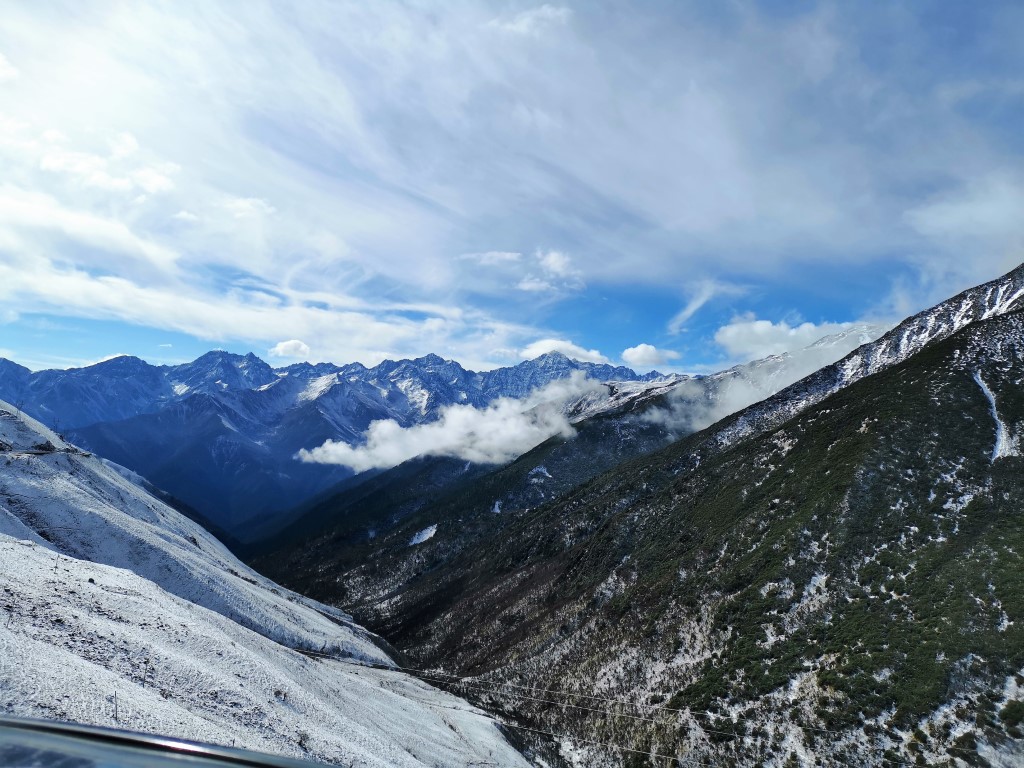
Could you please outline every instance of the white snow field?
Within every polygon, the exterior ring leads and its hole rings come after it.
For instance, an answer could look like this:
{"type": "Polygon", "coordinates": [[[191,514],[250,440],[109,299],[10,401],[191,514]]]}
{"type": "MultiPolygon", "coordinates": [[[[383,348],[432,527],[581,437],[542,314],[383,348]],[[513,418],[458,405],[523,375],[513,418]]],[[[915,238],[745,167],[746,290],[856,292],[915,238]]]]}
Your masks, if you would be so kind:
{"type": "Polygon", "coordinates": [[[377,639],[342,612],[280,588],[242,564],[206,531],[143,490],[126,473],[74,448],[33,420],[0,401],[0,713],[118,727],[353,766],[528,766],[528,762],[507,743],[492,720],[465,702],[399,672],[310,657],[292,649],[306,649],[384,665],[393,664],[377,639]]]}

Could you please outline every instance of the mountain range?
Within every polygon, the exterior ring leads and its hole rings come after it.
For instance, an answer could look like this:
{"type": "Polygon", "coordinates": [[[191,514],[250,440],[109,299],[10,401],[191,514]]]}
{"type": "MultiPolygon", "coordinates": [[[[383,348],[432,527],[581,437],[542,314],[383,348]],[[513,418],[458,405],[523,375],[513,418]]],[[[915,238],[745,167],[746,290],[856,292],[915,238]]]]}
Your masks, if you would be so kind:
{"type": "Polygon", "coordinates": [[[302,363],[274,369],[252,353],[243,356],[215,350],[183,365],[156,366],[134,357],[122,356],[82,368],[33,372],[10,361],[0,359],[0,395],[80,445],[129,468],[200,513],[205,523],[240,536],[254,520],[294,506],[352,476],[349,468],[299,462],[295,457],[298,450],[315,448],[329,439],[356,444],[373,421],[389,419],[404,427],[434,420],[447,405],[484,406],[499,397],[518,397],[547,383],[579,373],[591,378],[649,382],[664,378],[656,372],[641,376],[627,368],[575,361],[554,352],[509,368],[479,373],[468,371],[455,362],[431,355],[413,360],[386,361],[375,367],[302,363]]]}
{"type": "MultiPolygon", "coordinates": [[[[423,666],[463,678],[457,689],[493,711],[513,712],[534,729],[571,735],[571,765],[651,765],[667,756],[686,764],[773,765],[1020,765],[1024,760],[1024,609],[1021,596],[1024,400],[1024,265],[1000,279],[972,289],[899,324],[896,328],[764,399],[716,421],[688,421],[698,430],[588,478],[553,489],[552,452],[578,447],[584,464],[592,444],[551,440],[504,467],[439,491],[362,541],[337,520],[297,543],[285,541],[256,562],[317,598],[343,605],[423,666]],[[521,493],[529,484],[552,488],[546,499],[521,493]]],[[[667,392],[651,401],[634,424],[672,416],[674,398],[667,392]]],[[[388,494],[376,489],[381,506],[374,516],[386,520],[388,494]]]]}
{"type": "Polygon", "coordinates": [[[615,382],[602,388],[582,387],[561,406],[567,418],[575,422],[610,411],[620,412],[671,390],[678,396],[666,407],[664,424],[652,421],[640,430],[646,438],[634,441],[623,432],[623,446],[591,464],[591,474],[619,459],[652,448],[693,427],[687,424],[762,398],[882,332],[879,326],[856,326],[811,347],[737,367],[709,377],[636,373],[628,368],[573,360],[559,353],[549,353],[517,365],[479,373],[433,354],[411,360],[386,361],[376,366],[301,363],[275,369],[252,353],[243,356],[215,350],[183,365],[156,366],[125,355],[82,368],[33,372],[8,360],[0,360],[0,395],[77,444],[138,473],[206,526],[233,541],[269,536],[287,525],[305,505],[374,476],[372,472],[356,475],[350,467],[299,461],[297,453],[331,441],[360,446],[371,423],[388,419],[403,429],[436,421],[448,407],[461,406],[483,408],[501,398],[523,398],[548,384],[575,376],[598,382],[615,382]]]}
{"type": "MultiPolygon", "coordinates": [[[[1024,763],[1024,523],[1024,266],[886,329],[857,325],[804,349],[700,377],[638,377],[550,356],[493,374],[473,374],[435,356],[365,368],[304,365],[274,370],[255,357],[212,353],[187,366],[157,367],[126,357],[76,371],[34,373],[0,362],[0,377],[24,406],[45,413],[68,434],[108,434],[110,442],[78,447],[10,405],[0,403],[0,608],[0,703],[8,712],[124,726],[326,760],[373,765],[460,765],[633,766],[666,764],[761,766],[1010,766],[1024,763]],[[219,471],[260,472],[230,448],[333,415],[360,415],[314,435],[359,446],[376,412],[406,428],[443,423],[446,407],[479,407],[582,372],[609,380],[567,392],[557,408],[573,425],[506,463],[482,464],[428,451],[397,465],[346,477],[279,515],[277,534],[250,545],[251,568],[164,501],[185,506],[154,479],[112,461],[110,445],[138,454],[176,449],[164,458],[186,490],[191,471],[202,495],[222,480],[200,472],[221,451],[219,471]],[[76,423],[109,414],[111,422],[76,423]]],[[[259,528],[250,512],[223,520],[259,528]]]]}

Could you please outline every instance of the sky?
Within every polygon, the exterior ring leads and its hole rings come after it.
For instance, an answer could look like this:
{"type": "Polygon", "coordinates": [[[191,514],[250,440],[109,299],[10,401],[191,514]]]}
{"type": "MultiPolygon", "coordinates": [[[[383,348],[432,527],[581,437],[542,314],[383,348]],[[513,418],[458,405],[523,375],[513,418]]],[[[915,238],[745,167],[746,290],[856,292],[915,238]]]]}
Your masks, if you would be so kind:
{"type": "Polygon", "coordinates": [[[1018,3],[606,2],[219,2],[117,3],[7,3],[0,31],[0,354],[35,369],[84,365],[119,353],[158,363],[185,362],[212,348],[255,353],[277,366],[302,360],[364,363],[436,353],[480,371],[551,351],[648,370],[703,372],[807,344],[856,322],[892,322],[1024,262],[1024,6],[1018,3]]]}

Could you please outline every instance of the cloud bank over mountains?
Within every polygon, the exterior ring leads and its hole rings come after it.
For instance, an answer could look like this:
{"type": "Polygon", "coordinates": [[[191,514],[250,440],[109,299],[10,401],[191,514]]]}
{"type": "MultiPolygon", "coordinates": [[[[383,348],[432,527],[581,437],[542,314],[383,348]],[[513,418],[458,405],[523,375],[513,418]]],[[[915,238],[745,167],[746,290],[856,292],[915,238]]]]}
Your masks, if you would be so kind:
{"type": "Polygon", "coordinates": [[[393,420],[379,420],[372,423],[365,434],[365,442],[355,446],[331,439],[315,449],[301,451],[297,456],[303,461],[347,466],[357,472],[378,468],[388,468],[418,456],[446,456],[484,464],[498,464],[511,460],[553,436],[572,437],[576,432],[560,409],[566,402],[591,392],[604,391],[601,384],[576,371],[571,377],[551,383],[534,391],[524,399],[499,398],[482,409],[467,405],[454,405],[443,408],[437,421],[405,428],[393,420]]]}

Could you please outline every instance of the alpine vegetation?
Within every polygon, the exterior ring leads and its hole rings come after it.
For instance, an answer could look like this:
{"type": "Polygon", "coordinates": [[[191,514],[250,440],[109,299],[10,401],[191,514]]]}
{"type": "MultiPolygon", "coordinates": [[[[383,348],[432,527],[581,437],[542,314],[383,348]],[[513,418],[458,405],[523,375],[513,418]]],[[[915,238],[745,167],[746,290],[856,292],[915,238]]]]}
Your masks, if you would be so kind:
{"type": "Polygon", "coordinates": [[[1024,428],[1024,265],[1002,279],[976,287],[905,321],[881,337],[766,399],[654,452],[621,463],[569,491],[525,507],[507,493],[516,465],[541,488],[552,479],[546,446],[427,505],[347,558],[332,558],[327,544],[292,551],[282,570],[311,594],[346,605],[420,664],[457,677],[457,689],[484,707],[514,714],[521,725],[558,735],[561,758],[571,765],[721,764],[738,765],[1016,765],[1024,761],[1024,606],[1018,553],[1024,549],[1019,439],[1024,428]],[[318,576],[325,562],[335,563],[328,580],[318,576]]]}

